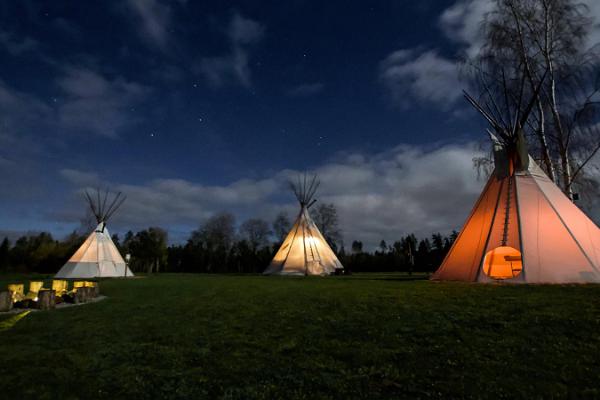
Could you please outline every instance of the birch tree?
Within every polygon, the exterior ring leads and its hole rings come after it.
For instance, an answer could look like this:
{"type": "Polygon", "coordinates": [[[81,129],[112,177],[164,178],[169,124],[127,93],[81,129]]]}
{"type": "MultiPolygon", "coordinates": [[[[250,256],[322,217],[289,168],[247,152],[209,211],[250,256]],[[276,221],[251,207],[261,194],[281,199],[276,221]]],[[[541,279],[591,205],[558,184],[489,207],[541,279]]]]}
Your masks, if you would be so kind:
{"type": "Polygon", "coordinates": [[[519,82],[526,82],[530,93],[542,83],[540,92],[536,95],[535,109],[523,128],[529,139],[532,150],[550,178],[558,184],[569,198],[574,199],[573,184],[585,182],[583,178],[585,168],[600,150],[600,134],[598,122],[600,103],[599,59],[594,47],[588,48],[588,37],[593,21],[589,18],[587,6],[574,0],[495,0],[495,9],[485,17],[482,26],[485,42],[476,58],[468,61],[475,72],[475,79],[483,96],[500,108],[502,102],[490,98],[498,94],[489,90],[495,86],[500,86],[500,98],[506,96],[516,98],[522,88],[519,82]]]}

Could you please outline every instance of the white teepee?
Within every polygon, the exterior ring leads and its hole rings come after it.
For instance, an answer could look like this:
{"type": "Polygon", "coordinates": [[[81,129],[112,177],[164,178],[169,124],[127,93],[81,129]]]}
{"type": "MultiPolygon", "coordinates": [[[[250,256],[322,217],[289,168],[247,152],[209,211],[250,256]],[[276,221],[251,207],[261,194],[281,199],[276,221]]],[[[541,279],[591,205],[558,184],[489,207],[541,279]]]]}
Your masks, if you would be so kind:
{"type": "Polygon", "coordinates": [[[98,222],[96,229],[92,232],[81,246],[55,276],[57,278],[75,279],[107,277],[133,277],[133,274],[126,264],[114,243],[106,226],[106,222],[110,216],[114,213],[123,202],[125,198],[119,192],[106,208],[108,193],[107,191],[102,202],[99,191],[96,203],[86,191],[86,195],[91,208],[98,222]]]}
{"type": "Polygon", "coordinates": [[[490,132],[494,145],[495,169],[471,214],[442,264],[433,276],[434,280],[455,280],[477,282],[501,281],[519,283],[577,283],[600,282],[600,230],[548,177],[527,153],[527,147],[521,130],[531,106],[523,112],[519,105],[512,114],[517,116],[510,125],[504,124],[490,112],[484,109],[467,95],[468,99],[489,121],[498,137],[490,132]]]}
{"type": "Polygon", "coordinates": [[[303,182],[291,186],[300,204],[300,212],[293,226],[264,274],[297,275],[328,275],[334,273],[336,269],[344,268],[310,216],[309,209],[314,203],[313,197],[319,184],[315,176],[307,186],[306,175],[303,182]]]}

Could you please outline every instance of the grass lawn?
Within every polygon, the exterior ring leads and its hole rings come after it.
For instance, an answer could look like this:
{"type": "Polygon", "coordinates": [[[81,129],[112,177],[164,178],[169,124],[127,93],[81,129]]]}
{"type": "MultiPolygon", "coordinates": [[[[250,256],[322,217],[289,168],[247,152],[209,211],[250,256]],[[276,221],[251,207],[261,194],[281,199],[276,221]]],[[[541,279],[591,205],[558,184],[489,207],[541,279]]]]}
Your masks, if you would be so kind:
{"type": "MultiPolygon", "coordinates": [[[[361,274],[348,277],[308,278],[202,275],[162,275],[137,279],[102,281],[101,290],[109,298],[97,303],[46,312],[32,312],[10,327],[1,324],[13,316],[0,315],[0,391],[6,398],[25,399],[205,398],[250,399],[384,398],[397,397],[424,398],[600,398],[600,286],[516,286],[446,283],[408,280],[402,275],[361,274]]],[[[0,278],[2,286],[14,277],[0,278]]]]}

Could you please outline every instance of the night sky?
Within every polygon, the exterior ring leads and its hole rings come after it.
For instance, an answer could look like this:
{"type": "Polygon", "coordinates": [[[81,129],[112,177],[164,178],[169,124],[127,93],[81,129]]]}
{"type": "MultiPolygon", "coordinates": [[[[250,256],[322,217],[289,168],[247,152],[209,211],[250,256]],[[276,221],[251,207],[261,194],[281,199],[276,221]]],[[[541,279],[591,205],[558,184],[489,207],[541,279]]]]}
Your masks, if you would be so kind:
{"type": "Polygon", "coordinates": [[[129,199],[110,224],[111,231],[122,232],[156,226],[166,228],[172,242],[181,241],[215,211],[232,211],[240,221],[253,216],[271,221],[280,210],[294,214],[296,205],[285,181],[299,171],[316,171],[323,181],[318,200],[336,204],[346,242],[357,239],[372,245],[382,239],[393,241],[409,231],[425,235],[459,229],[484,182],[477,179],[471,161],[485,141],[482,121],[464,103],[457,59],[478,49],[478,22],[490,6],[488,1],[187,1],[126,0],[120,1],[2,1],[0,12],[0,229],[3,233],[48,230],[60,238],[79,226],[86,209],[81,194],[82,188],[100,186],[123,191],[129,199]]]}

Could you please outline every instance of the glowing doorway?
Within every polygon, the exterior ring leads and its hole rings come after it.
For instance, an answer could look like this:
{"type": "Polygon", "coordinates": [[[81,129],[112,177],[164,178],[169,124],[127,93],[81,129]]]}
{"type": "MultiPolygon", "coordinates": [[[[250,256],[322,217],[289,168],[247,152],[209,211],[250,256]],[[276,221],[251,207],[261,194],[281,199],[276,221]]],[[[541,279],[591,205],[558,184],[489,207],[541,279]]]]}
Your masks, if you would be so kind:
{"type": "Polygon", "coordinates": [[[519,275],[522,271],[522,259],[521,252],[511,247],[505,246],[500,246],[486,253],[483,264],[483,270],[486,275],[493,279],[500,280],[510,279],[519,275]]]}

